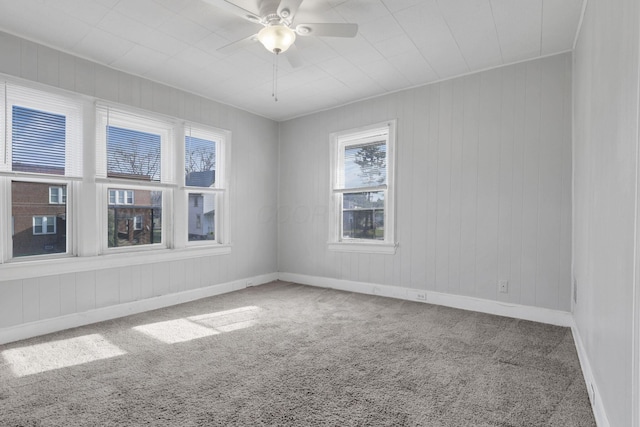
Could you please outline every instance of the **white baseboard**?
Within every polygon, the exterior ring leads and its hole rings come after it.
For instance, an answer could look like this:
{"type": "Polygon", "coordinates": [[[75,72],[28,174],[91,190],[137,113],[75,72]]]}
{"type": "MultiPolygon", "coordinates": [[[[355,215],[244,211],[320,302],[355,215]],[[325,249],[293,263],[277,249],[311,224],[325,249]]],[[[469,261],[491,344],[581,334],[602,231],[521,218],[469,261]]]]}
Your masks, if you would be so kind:
{"type": "Polygon", "coordinates": [[[254,286],[278,280],[278,273],[270,273],[216,285],[125,303],[67,315],[54,318],[41,320],[4,328],[0,328],[0,344],[3,344],[76,327],[166,307],[216,295],[227,293],[245,288],[249,282],[254,286]]]}
{"type": "Polygon", "coordinates": [[[602,401],[599,397],[600,395],[590,364],[581,336],[575,324],[571,327],[578,356],[589,396],[590,401],[596,422],[598,427],[609,427],[610,425],[602,401]]]}
{"type": "Polygon", "coordinates": [[[570,312],[501,302],[471,297],[400,287],[344,280],[282,272],[278,274],[280,280],[315,286],[366,294],[375,295],[439,305],[514,318],[567,327],[573,326],[573,318],[570,312]]]}

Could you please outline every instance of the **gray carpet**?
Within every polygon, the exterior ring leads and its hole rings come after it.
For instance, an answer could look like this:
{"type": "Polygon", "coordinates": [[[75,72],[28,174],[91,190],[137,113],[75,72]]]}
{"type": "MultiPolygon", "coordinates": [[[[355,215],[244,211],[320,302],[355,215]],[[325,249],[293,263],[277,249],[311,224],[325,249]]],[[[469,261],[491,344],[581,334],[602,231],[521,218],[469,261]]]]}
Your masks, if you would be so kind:
{"type": "Polygon", "coordinates": [[[0,346],[0,426],[111,426],[134,425],[203,426],[595,426],[570,329],[425,304],[276,282],[164,309],[0,346]]]}

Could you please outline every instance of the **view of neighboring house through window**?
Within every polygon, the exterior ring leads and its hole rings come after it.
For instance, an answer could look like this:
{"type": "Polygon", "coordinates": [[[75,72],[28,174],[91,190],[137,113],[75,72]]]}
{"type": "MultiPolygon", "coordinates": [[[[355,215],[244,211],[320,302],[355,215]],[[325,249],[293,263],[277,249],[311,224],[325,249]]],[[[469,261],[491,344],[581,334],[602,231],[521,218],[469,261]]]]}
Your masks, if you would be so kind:
{"type": "Polygon", "coordinates": [[[216,241],[216,206],[219,193],[221,189],[216,185],[217,147],[216,135],[188,127],[187,133],[185,137],[185,186],[189,188],[188,195],[188,241],[216,241]],[[199,190],[191,190],[191,187],[198,187],[199,190]]]}
{"type": "Polygon", "coordinates": [[[117,247],[155,244],[161,242],[162,191],[155,191],[143,189],[127,190],[109,188],[108,192],[109,196],[107,217],[108,225],[108,247],[112,248],[117,247]]]}
{"type": "Polygon", "coordinates": [[[66,200],[62,201],[61,195],[66,193],[66,186],[57,185],[53,186],[48,183],[17,181],[12,181],[11,188],[13,235],[13,256],[18,257],[59,253],[65,253],[67,249],[66,217],[67,213],[66,200]],[[55,193],[55,202],[51,199],[55,193]]]}
{"type": "Polygon", "coordinates": [[[392,168],[395,121],[361,130],[347,131],[332,135],[333,192],[335,212],[335,217],[333,221],[335,232],[332,240],[336,243],[393,243],[393,205],[389,203],[393,195],[392,168]]]}

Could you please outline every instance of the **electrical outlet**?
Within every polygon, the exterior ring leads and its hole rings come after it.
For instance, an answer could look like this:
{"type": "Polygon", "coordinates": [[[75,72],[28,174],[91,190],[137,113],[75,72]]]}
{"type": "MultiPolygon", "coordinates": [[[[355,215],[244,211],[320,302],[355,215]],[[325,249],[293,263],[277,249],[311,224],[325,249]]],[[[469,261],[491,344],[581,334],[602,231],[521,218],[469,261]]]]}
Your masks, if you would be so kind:
{"type": "Polygon", "coordinates": [[[500,280],[498,283],[498,289],[500,293],[508,293],[508,281],[504,280],[500,280]]]}
{"type": "Polygon", "coordinates": [[[422,290],[409,290],[407,296],[408,298],[413,300],[418,301],[426,302],[427,298],[427,296],[426,291],[422,290]]]}
{"type": "Polygon", "coordinates": [[[246,287],[250,287],[254,285],[253,284],[252,280],[247,280],[246,283],[246,287]]]}

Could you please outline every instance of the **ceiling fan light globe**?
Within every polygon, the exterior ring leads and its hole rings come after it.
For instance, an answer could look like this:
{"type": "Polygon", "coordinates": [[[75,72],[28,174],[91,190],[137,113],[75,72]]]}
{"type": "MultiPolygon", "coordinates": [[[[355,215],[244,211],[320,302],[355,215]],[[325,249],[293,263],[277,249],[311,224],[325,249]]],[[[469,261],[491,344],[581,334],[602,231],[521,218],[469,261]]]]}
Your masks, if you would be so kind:
{"type": "Polygon", "coordinates": [[[280,53],[284,52],[295,42],[296,36],[295,32],[288,27],[283,25],[271,25],[263,28],[258,34],[258,39],[268,51],[275,53],[280,53]]]}

